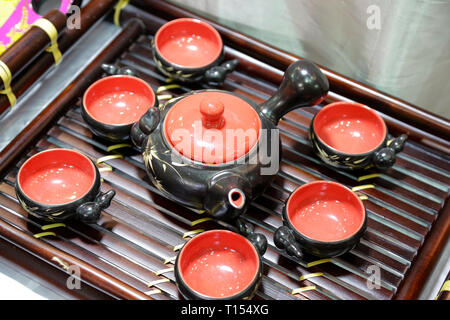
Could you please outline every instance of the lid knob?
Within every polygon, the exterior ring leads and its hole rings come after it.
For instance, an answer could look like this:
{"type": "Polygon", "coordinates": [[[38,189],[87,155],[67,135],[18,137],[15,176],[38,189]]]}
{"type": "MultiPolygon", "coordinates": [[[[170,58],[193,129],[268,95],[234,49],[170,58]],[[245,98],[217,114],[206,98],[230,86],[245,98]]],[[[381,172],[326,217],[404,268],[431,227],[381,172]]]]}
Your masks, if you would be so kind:
{"type": "Polygon", "coordinates": [[[220,100],[214,99],[209,98],[207,99],[203,99],[200,104],[200,111],[202,115],[202,123],[204,127],[209,128],[215,128],[220,129],[224,124],[225,120],[223,116],[224,110],[224,105],[220,100]]]}

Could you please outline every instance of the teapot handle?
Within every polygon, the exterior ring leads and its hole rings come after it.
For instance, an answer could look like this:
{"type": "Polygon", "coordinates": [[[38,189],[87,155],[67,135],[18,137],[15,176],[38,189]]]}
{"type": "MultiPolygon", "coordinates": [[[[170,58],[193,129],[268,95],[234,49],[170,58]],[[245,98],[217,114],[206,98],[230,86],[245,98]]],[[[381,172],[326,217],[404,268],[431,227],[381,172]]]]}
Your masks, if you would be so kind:
{"type": "Polygon", "coordinates": [[[311,106],[320,103],[327,95],[329,88],[329,84],[327,78],[316,65],[306,60],[297,60],[288,67],[282,79],[282,81],[276,93],[270,98],[259,106],[261,113],[266,117],[276,124],[285,114],[299,107],[311,106]]]}

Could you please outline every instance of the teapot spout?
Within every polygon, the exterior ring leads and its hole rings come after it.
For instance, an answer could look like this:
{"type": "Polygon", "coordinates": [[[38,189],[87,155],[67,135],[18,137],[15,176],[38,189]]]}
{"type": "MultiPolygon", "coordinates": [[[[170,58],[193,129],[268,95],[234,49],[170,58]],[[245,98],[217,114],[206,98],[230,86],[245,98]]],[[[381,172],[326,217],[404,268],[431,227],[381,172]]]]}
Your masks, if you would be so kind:
{"type": "Polygon", "coordinates": [[[323,101],[327,94],[329,89],[329,84],[327,78],[316,65],[306,60],[299,60],[292,63],[287,69],[284,75],[281,83],[276,93],[266,101],[260,105],[260,112],[266,117],[276,124],[285,114],[297,108],[315,105],[323,101]]]}
{"type": "Polygon", "coordinates": [[[229,175],[221,175],[212,179],[208,192],[208,195],[204,202],[204,208],[214,217],[221,220],[226,220],[230,221],[235,219],[245,212],[248,206],[250,198],[250,186],[248,180],[236,174],[229,175]]]}
{"type": "Polygon", "coordinates": [[[246,200],[246,198],[244,192],[238,188],[232,188],[228,193],[228,201],[231,207],[232,207],[239,210],[243,208],[245,204],[246,200]]]}

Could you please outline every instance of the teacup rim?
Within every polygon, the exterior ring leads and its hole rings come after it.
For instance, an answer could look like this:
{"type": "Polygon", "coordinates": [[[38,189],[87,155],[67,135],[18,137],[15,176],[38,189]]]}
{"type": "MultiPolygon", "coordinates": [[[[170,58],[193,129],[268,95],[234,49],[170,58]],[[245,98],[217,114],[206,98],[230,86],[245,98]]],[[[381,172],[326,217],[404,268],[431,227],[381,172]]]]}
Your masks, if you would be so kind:
{"type": "Polygon", "coordinates": [[[16,182],[17,186],[22,194],[22,196],[26,197],[28,201],[39,205],[39,206],[51,208],[56,208],[73,204],[80,201],[82,199],[95,187],[95,183],[98,177],[99,173],[97,168],[92,160],[87,156],[81,152],[74,150],[66,148],[51,148],[53,149],[48,149],[37,153],[30,157],[22,164],[17,173],[16,178],[16,182]],[[62,203],[58,204],[49,204],[37,201],[28,196],[20,184],[20,174],[22,170],[28,162],[39,155],[54,151],[60,151],[77,153],[83,157],[89,162],[93,169],[94,176],[91,184],[88,190],[82,195],[76,199],[69,202],[62,203]]]}
{"type": "Polygon", "coordinates": [[[120,127],[126,126],[130,126],[139,121],[141,117],[135,121],[127,123],[110,124],[102,121],[92,115],[87,107],[86,100],[88,94],[95,86],[104,81],[109,80],[113,78],[127,78],[139,81],[144,85],[147,86],[151,93],[152,93],[153,103],[149,105],[147,111],[153,106],[154,106],[156,101],[157,101],[157,97],[152,87],[144,80],[136,76],[130,75],[122,75],[112,75],[106,76],[95,81],[86,89],[83,95],[82,100],[81,106],[89,117],[95,121],[105,126],[120,127]]]}
{"type": "Polygon", "coordinates": [[[178,255],[176,261],[176,271],[179,275],[181,280],[188,289],[190,291],[199,297],[203,299],[228,299],[232,300],[235,299],[245,292],[257,283],[261,270],[261,266],[262,262],[261,257],[258,251],[252,243],[245,237],[238,233],[229,230],[221,229],[213,229],[200,233],[185,244],[178,255]],[[217,297],[209,296],[197,291],[190,287],[183,277],[183,273],[180,268],[180,260],[185,249],[196,237],[199,242],[201,238],[214,233],[223,233],[230,234],[239,238],[240,237],[243,241],[247,243],[252,250],[255,255],[256,259],[256,264],[257,266],[254,275],[252,279],[246,287],[242,289],[238,292],[230,296],[221,297],[217,297]]]}
{"type": "Polygon", "coordinates": [[[350,156],[354,157],[355,156],[362,157],[367,156],[371,154],[378,149],[383,146],[387,138],[388,133],[388,129],[386,123],[383,119],[379,113],[372,108],[364,104],[356,102],[344,101],[337,101],[339,102],[334,102],[326,105],[319,110],[314,116],[311,122],[311,124],[315,137],[325,146],[337,154],[346,156],[350,156]],[[341,105],[351,105],[358,108],[363,108],[370,112],[383,124],[383,129],[384,137],[377,146],[368,151],[361,153],[354,153],[344,152],[335,148],[331,146],[322,139],[317,133],[315,126],[315,122],[320,113],[326,111],[326,110],[341,105]]]}
{"type": "Polygon", "coordinates": [[[217,60],[220,59],[224,49],[224,45],[223,40],[218,30],[213,26],[209,23],[201,19],[184,17],[185,18],[179,18],[171,20],[161,26],[157,31],[153,39],[154,47],[159,56],[160,57],[169,64],[179,69],[188,70],[193,70],[191,71],[198,70],[208,68],[213,65],[214,65],[217,60]],[[218,53],[214,60],[208,63],[201,66],[193,66],[195,67],[189,66],[181,65],[177,63],[170,61],[162,54],[158,46],[157,40],[163,30],[169,26],[183,21],[187,21],[192,22],[199,23],[205,26],[213,32],[217,39],[220,50],[218,50],[218,53]]]}
{"type": "Polygon", "coordinates": [[[322,244],[337,244],[344,243],[356,236],[364,227],[367,217],[367,213],[364,205],[362,201],[354,191],[342,184],[337,182],[325,180],[317,180],[310,182],[306,183],[296,188],[289,196],[284,207],[284,216],[288,224],[290,229],[295,233],[299,234],[303,238],[311,243],[322,244]],[[317,184],[331,184],[339,187],[344,189],[354,196],[357,200],[358,204],[360,205],[362,217],[360,225],[356,229],[353,233],[344,238],[339,240],[329,241],[325,241],[312,238],[297,230],[290,220],[288,212],[288,206],[291,200],[296,193],[300,193],[305,188],[317,184]]]}

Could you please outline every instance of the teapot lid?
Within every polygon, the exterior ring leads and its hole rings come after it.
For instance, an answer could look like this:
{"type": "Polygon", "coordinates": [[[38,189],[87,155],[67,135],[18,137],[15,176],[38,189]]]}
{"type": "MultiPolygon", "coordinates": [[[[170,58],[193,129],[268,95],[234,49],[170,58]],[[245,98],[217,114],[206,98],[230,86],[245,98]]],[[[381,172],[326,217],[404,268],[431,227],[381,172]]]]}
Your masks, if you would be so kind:
{"type": "Polygon", "coordinates": [[[185,97],[175,103],[168,112],[164,124],[164,134],[171,147],[189,159],[207,164],[219,164],[235,160],[248,153],[256,144],[259,139],[261,125],[261,121],[257,112],[249,103],[233,94],[221,91],[211,91],[198,92],[185,97]]]}

